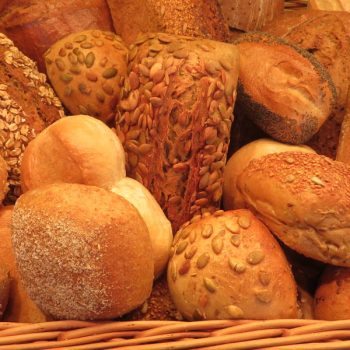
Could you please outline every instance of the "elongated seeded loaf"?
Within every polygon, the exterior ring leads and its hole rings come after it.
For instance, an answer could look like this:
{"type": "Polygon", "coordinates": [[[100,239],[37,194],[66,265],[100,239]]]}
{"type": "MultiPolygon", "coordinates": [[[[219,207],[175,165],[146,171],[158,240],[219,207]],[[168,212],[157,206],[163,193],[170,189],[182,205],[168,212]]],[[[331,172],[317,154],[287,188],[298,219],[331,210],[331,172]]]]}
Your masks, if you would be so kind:
{"type": "Polygon", "coordinates": [[[88,30],[69,35],[54,44],[45,54],[45,60],[48,76],[55,90],[63,103],[72,115],[83,114],[93,116],[105,122],[109,121],[114,118],[116,105],[119,101],[120,89],[123,84],[126,74],[128,55],[128,51],[120,37],[111,32],[107,32],[98,30],[88,30]]]}
{"type": "Polygon", "coordinates": [[[43,53],[57,41],[67,35],[76,32],[89,29],[113,30],[113,26],[108,7],[105,0],[40,0],[9,0],[0,14],[0,30],[9,36],[23,52],[38,63],[40,71],[45,71],[45,64],[43,58],[43,53]]]}
{"type": "Polygon", "coordinates": [[[350,54],[350,14],[345,12],[333,11],[292,11],[285,14],[277,20],[272,22],[263,29],[268,32],[281,37],[309,51],[328,71],[336,88],[337,93],[337,97],[334,111],[315,136],[310,140],[309,145],[319,153],[335,158],[342,121],[350,105],[348,95],[350,83],[350,68],[348,62],[350,54]]]}
{"type": "Polygon", "coordinates": [[[46,76],[38,72],[34,63],[13,45],[13,42],[3,34],[0,34],[0,153],[7,163],[8,169],[8,182],[10,186],[10,194],[18,195],[20,192],[20,165],[24,150],[29,142],[48,125],[62,117],[63,113],[61,103],[50,86],[46,82],[46,76]]]}
{"type": "Polygon", "coordinates": [[[222,192],[223,170],[226,160],[232,117],[232,113],[236,95],[236,85],[238,73],[238,53],[235,46],[207,40],[201,40],[164,34],[150,34],[139,38],[131,48],[129,68],[129,76],[125,81],[123,92],[124,98],[119,105],[119,110],[116,116],[116,131],[124,146],[127,153],[127,174],[141,182],[150,190],[165,212],[175,230],[192,216],[207,210],[214,210],[219,207],[222,192]]]}
{"type": "Polygon", "coordinates": [[[134,41],[139,33],[156,32],[163,32],[171,34],[184,35],[196,37],[204,37],[215,40],[225,41],[228,36],[228,27],[223,18],[217,0],[209,1],[205,0],[112,0],[107,0],[113,20],[115,31],[129,44],[134,41]]]}
{"type": "Polygon", "coordinates": [[[253,1],[241,0],[219,0],[224,18],[227,20],[230,27],[246,31],[259,30],[268,22],[277,17],[282,13],[284,6],[284,0],[257,0],[253,1]]]}
{"type": "Polygon", "coordinates": [[[261,33],[249,33],[240,37],[236,42],[240,53],[240,68],[237,103],[238,110],[251,119],[264,131],[278,141],[296,144],[305,143],[317,132],[333,110],[336,96],[335,87],[326,69],[311,55],[306,51],[298,48],[276,37],[261,33]]]}
{"type": "Polygon", "coordinates": [[[246,205],[268,226],[271,231],[289,247],[306,256],[326,263],[341,266],[350,266],[350,237],[349,233],[350,211],[350,166],[318,154],[294,152],[284,152],[270,155],[251,161],[238,178],[238,189],[246,205]]]}

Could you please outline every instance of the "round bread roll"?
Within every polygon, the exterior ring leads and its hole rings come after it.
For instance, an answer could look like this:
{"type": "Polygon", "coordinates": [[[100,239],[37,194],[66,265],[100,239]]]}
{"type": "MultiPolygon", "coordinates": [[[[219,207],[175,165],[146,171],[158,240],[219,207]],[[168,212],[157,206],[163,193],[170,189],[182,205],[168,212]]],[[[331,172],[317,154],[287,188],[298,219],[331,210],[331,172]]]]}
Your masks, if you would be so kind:
{"type": "Polygon", "coordinates": [[[330,264],[350,267],[350,166],[323,156],[309,153],[293,152],[285,152],[276,154],[271,154],[259,159],[251,161],[238,178],[237,186],[246,206],[254,212],[287,246],[308,257],[330,264]]]}
{"type": "Polygon", "coordinates": [[[225,212],[221,211],[206,215],[195,217],[190,225],[184,225],[176,235],[173,247],[174,251],[168,266],[168,283],[171,295],[177,308],[187,320],[206,319],[258,319],[295,318],[297,314],[297,296],[296,285],[288,263],[280,247],[268,229],[247,210],[238,210],[225,212]]]}
{"type": "Polygon", "coordinates": [[[166,217],[159,205],[149,191],[141,184],[137,181],[130,178],[124,178],[117,183],[112,189],[113,192],[123,197],[131,203],[139,212],[144,221],[145,222],[149,232],[154,256],[154,274],[156,278],[160,276],[165,269],[168,263],[173,236],[172,230],[170,222],[166,217]]]}
{"type": "Polygon", "coordinates": [[[80,115],[61,119],[42,132],[28,146],[23,157],[21,169],[21,184],[23,192],[47,184],[56,182],[77,183],[92,185],[110,190],[115,183],[126,176],[125,165],[125,154],[121,143],[116,135],[103,123],[92,117],[80,115]]]}
{"type": "Polygon", "coordinates": [[[315,153],[310,147],[303,145],[297,145],[299,146],[285,144],[269,139],[259,139],[245,145],[232,155],[227,164],[224,171],[223,204],[225,210],[239,209],[244,207],[244,200],[241,198],[237,189],[237,179],[240,174],[249,163],[251,160],[256,159],[268,154],[275,153],[293,151],[297,151],[309,153],[315,153]]]}
{"type": "Polygon", "coordinates": [[[341,320],[350,319],[350,269],[342,267],[328,266],[322,275],[317,289],[315,294],[314,303],[316,319],[329,320],[341,320]]]}
{"type": "Polygon", "coordinates": [[[87,114],[107,122],[114,117],[116,105],[119,101],[120,90],[127,72],[128,49],[124,44],[119,36],[115,35],[114,33],[97,30],[89,30],[69,35],[55,43],[45,54],[46,67],[48,76],[58,96],[71,114],[87,114]]]}
{"type": "Polygon", "coordinates": [[[111,192],[92,186],[62,183],[44,186],[26,193],[20,197],[15,206],[12,219],[12,240],[19,272],[29,295],[43,311],[56,319],[74,319],[87,320],[108,319],[120,316],[140,306],[149,296],[151,292],[154,272],[153,253],[147,227],[136,209],[125,199],[111,192]]]}

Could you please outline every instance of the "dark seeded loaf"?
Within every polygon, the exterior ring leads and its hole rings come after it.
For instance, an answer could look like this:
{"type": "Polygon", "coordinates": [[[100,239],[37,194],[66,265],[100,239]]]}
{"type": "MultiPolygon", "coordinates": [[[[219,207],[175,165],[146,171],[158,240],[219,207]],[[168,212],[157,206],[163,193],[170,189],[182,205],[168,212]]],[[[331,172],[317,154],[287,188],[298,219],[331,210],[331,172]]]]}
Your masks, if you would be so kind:
{"type": "Polygon", "coordinates": [[[28,143],[40,132],[48,125],[55,121],[63,116],[63,112],[61,104],[51,88],[46,82],[46,76],[38,72],[34,63],[14,46],[12,41],[2,34],[0,34],[0,153],[7,163],[9,174],[8,181],[11,190],[10,195],[14,194],[19,195],[20,191],[20,166],[23,153],[28,143]]]}
{"type": "Polygon", "coordinates": [[[238,53],[235,46],[217,42],[163,34],[150,34],[139,38],[131,47],[129,68],[129,76],[125,81],[123,92],[124,98],[119,105],[119,111],[116,116],[116,131],[124,146],[127,153],[127,174],[143,183],[151,192],[162,207],[172,224],[175,231],[193,216],[219,207],[222,194],[223,169],[226,162],[233,108],[236,96],[236,85],[238,73],[238,53]]]}

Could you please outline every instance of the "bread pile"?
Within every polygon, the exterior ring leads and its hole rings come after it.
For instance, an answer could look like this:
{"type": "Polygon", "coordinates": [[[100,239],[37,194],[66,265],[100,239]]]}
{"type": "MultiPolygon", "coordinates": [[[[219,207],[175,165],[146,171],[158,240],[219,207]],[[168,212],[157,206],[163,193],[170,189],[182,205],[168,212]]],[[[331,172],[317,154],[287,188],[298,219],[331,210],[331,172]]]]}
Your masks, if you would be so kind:
{"type": "Polygon", "coordinates": [[[5,321],[32,322],[61,319],[97,320],[116,319],[272,319],[299,318],[350,319],[348,278],[350,265],[350,164],[349,148],[350,118],[348,92],[350,84],[348,14],[344,12],[310,11],[282,14],[282,1],[260,1],[261,6],[245,1],[219,1],[117,0],[61,1],[15,0],[1,3],[0,12],[0,75],[0,200],[15,205],[0,208],[0,315],[5,321]],[[266,32],[245,33],[230,44],[228,26],[241,30],[262,29],[266,32]],[[42,72],[47,72],[51,87],[46,82],[46,77],[25,54],[34,59],[42,72]]]}

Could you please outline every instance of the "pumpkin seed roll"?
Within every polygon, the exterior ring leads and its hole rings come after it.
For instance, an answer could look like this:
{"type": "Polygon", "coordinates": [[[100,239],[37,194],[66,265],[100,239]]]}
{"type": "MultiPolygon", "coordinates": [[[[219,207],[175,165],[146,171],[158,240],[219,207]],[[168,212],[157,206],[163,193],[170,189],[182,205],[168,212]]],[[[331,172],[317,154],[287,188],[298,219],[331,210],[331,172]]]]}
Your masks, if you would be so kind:
{"type": "Polygon", "coordinates": [[[226,160],[231,125],[233,120],[233,108],[236,97],[236,88],[238,76],[238,52],[235,46],[215,41],[163,34],[147,34],[139,37],[130,47],[128,73],[122,92],[122,97],[116,116],[116,132],[123,144],[127,155],[127,174],[145,185],[160,204],[172,224],[174,231],[193,216],[215,210],[219,207],[222,194],[223,170],[226,160]]]}
{"type": "Polygon", "coordinates": [[[74,115],[80,114],[93,116],[105,122],[114,118],[116,105],[119,100],[120,87],[122,86],[126,74],[128,50],[120,38],[113,33],[96,30],[89,30],[70,35],[55,43],[45,54],[46,69],[51,82],[58,95],[67,109],[74,115]]]}

